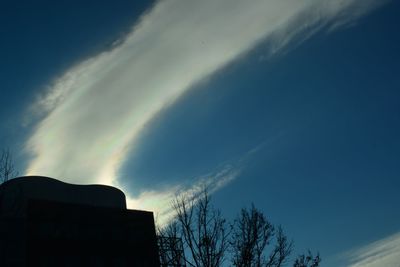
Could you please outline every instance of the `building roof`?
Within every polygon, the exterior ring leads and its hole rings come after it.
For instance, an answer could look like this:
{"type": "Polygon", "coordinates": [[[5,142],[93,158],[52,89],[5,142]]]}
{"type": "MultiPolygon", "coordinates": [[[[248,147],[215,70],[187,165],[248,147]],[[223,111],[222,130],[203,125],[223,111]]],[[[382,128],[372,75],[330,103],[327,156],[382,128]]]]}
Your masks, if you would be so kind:
{"type": "Polygon", "coordinates": [[[126,201],[124,193],[120,190],[114,187],[103,185],[79,185],[66,183],[52,178],[39,176],[25,176],[12,179],[0,185],[0,216],[9,217],[26,217],[27,202],[31,199],[36,199],[60,202],[73,204],[77,204],[101,207],[105,207],[126,209],[126,201]]]}

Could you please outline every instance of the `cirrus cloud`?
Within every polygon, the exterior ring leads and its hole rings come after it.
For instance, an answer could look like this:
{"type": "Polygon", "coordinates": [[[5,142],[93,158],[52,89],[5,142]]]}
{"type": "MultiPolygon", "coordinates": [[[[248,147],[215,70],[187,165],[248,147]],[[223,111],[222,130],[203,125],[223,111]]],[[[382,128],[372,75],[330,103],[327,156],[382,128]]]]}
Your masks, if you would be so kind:
{"type": "Polygon", "coordinates": [[[388,267],[396,267],[400,265],[400,233],[397,233],[390,236],[380,240],[374,242],[365,246],[352,251],[348,253],[347,257],[350,263],[347,265],[350,267],[379,267],[383,266],[388,267]]]}
{"type": "MultiPolygon", "coordinates": [[[[45,113],[43,119],[39,121],[26,144],[26,151],[32,156],[25,174],[46,175],[63,179],[68,182],[116,184],[119,174],[118,172],[128,153],[135,153],[135,141],[141,131],[159,111],[171,104],[186,91],[202,80],[211,76],[262,42],[267,41],[271,43],[270,50],[271,54],[281,51],[284,47],[303,41],[322,28],[333,29],[353,23],[360,17],[377,7],[382,1],[370,0],[254,0],[250,2],[239,0],[207,0],[201,1],[163,0],[157,2],[147,13],[142,16],[129,34],[113,48],[83,61],[70,69],[61,77],[53,82],[47,91],[34,105],[34,109],[45,113]]],[[[143,193],[140,199],[130,201],[132,207],[142,207],[143,199],[156,198],[157,194],[164,196],[164,192],[143,193]]]]}

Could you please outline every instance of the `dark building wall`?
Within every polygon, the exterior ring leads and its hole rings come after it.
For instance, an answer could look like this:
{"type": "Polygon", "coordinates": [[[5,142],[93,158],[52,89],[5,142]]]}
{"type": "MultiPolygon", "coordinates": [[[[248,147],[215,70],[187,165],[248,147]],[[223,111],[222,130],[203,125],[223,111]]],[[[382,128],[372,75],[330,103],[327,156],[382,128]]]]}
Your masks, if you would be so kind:
{"type": "Polygon", "coordinates": [[[151,212],[94,207],[37,200],[29,201],[28,218],[27,260],[30,266],[150,266],[159,266],[158,253],[153,216],[151,212]]]}
{"type": "Polygon", "coordinates": [[[65,183],[46,177],[20,177],[0,185],[0,267],[14,266],[61,266],[126,266],[151,267],[160,266],[153,213],[144,211],[126,210],[125,196],[122,191],[112,187],[99,185],[73,185],[65,183]]]}
{"type": "Polygon", "coordinates": [[[17,219],[3,218],[0,217],[0,267],[7,266],[26,266],[26,253],[27,227],[26,221],[21,219],[17,219]]]}

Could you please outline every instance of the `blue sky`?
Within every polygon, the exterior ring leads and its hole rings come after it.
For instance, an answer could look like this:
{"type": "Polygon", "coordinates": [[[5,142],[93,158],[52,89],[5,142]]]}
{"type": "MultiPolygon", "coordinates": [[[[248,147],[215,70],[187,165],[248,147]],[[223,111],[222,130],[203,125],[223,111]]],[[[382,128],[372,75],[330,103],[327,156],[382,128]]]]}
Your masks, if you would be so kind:
{"type": "Polygon", "coordinates": [[[398,32],[400,4],[395,1],[362,0],[332,1],[256,0],[250,4],[239,1],[159,1],[155,3],[132,1],[62,1],[57,3],[42,0],[34,3],[5,1],[0,9],[1,49],[0,147],[10,147],[21,173],[51,176],[72,183],[104,183],[118,186],[127,193],[129,207],[154,210],[162,220],[169,215],[167,206],[176,191],[191,192],[205,182],[214,188],[213,199],[228,218],[233,218],[240,208],[254,203],[275,223],[280,223],[294,240],[298,251],[309,249],[321,251],[324,266],[397,266],[400,259],[399,175],[400,171],[400,67],[399,38],[398,32]]]}

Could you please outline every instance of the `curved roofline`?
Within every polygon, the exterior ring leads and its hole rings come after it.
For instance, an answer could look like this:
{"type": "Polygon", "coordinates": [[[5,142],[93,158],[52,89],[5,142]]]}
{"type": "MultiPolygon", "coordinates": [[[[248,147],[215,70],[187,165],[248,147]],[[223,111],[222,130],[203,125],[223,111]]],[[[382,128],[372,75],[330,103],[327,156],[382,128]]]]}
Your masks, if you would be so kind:
{"type": "Polygon", "coordinates": [[[0,185],[0,214],[14,216],[25,216],[29,201],[35,199],[74,204],[123,209],[127,209],[126,201],[126,197],[123,191],[113,186],[97,184],[73,184],[64,182],[50,177],[40,176],[21,176],[9,180],[0,185]]]}
{"type": "Polygon", "coordinates": [[[51,182],[56,183],[60,183],[68,185],[77,186],[96,186],[107,187],[110,189],[115,190],[121,192],[125,197],[125,193],[120,189],[116,187],[108,185],[100,184],[81,184],[69,183],[53,178],[45,176],[41,176],[33,175],[32,176],[28,175],[29,176],[22,176],[16,177],[4,182],[5,183],[0,184],[0,190],[5,187],[14,183],[22,182],[22,180],[31,179],[39,179],[45,181],[45,180],[51,182]]]}

